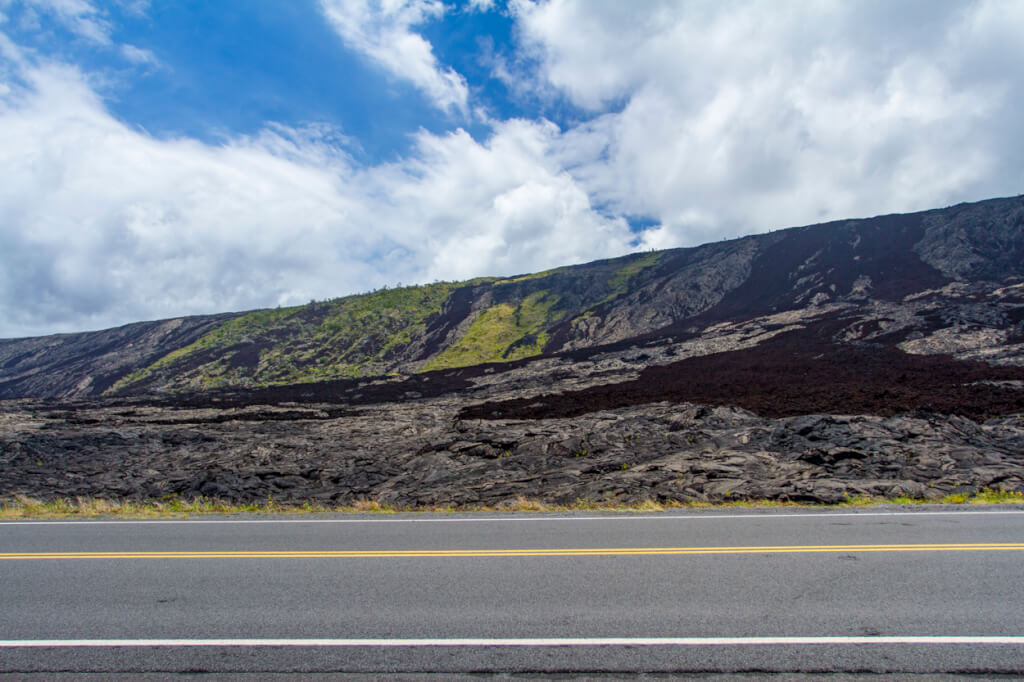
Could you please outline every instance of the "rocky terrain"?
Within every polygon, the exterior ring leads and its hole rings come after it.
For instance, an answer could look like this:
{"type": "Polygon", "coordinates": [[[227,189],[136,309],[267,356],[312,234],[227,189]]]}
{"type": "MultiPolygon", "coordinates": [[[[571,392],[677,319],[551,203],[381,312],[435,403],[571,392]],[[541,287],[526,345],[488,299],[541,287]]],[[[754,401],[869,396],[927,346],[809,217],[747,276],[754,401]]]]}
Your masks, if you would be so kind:
{"type": "Polygon", "coordinates": [[[798,228],[690,249],[657,252],[518,277],[395,289],[289,309],[146,323],[103,332],[0,342],[0,456],[0,496],[145,498],[205,496],[237,501],[350,503],[366,499],[399,506],[504,504],[522,497],[557,503],[779,499],[828,503],[859,495],[933,497],[988,488],[1024,491],[1024,196],[919,213],[798,228]]]}
{"type": "MultiPolygon", "coordinates": [[[[879,416],[838,409],[837,413],[768,417],[732,405],[731,395],[704,405],[685,401],[648,402],[606,409],[580,407],[570,416],[475,419],[482,401],[533,401],[531,394],[561,387],[560,376],[575,369],[577,391],[606,391],[616,385],[602,382],[635,375],[637,352],[608,353],[580,364],[559,358],[495,373],[456,370],[425,382],[385,381],[361,386],[317,385],[315,390],[193,396],[190,400],[133,398],[74,402],[7,401],[0,416],[0,491],[42,498],[85,496],[144,499],[209,497],[241,502],[312,502],[344,505],[367,499],[396,506],[503,505],[522,497],[567,505],[577,501],[635,503],[646,500],[709,501],[772,499],[831,503],[857,495],[933,497],[988,488],[1024,489],[1024,371],[1013,368],[1014,379],[992,387],[1007,394],[994,403],[982,400],[970,407],[976,418],[885,405],[879,416]]],[[[761,390],[771,396],[776,386],[766,378],[761,390]]]]}

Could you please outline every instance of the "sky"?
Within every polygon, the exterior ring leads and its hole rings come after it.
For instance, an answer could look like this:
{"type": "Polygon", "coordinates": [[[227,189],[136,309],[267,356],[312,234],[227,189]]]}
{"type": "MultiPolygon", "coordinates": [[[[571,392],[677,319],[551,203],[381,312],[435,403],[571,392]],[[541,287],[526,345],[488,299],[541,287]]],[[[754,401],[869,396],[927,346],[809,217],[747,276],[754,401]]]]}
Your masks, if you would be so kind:
{"type": "Polygon", "coordinates": [[[647,250],[694,245],[789,226],[937,207],[1024,192],[1024,2],[1017,0],[746,0],[507,0],[0,0],[0,338],[106,328],[141,320],[299,304],[404,284],[518,274],[647,250]]]}

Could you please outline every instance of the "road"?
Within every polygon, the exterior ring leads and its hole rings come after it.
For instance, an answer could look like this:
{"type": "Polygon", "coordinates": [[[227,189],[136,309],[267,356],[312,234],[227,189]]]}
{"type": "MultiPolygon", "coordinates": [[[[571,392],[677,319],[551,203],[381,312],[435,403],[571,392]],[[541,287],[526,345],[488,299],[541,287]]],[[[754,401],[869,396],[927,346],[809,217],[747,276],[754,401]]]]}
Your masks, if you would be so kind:
{"type": "Polygon", "coordinates": [[[513,514],[209,519],[143,522],[29,522],[0,524],[0,672],[52,674],[61,671],[131,672],[303,672],[571,673],[796,671],[810,674],[838,671],[1024,673],[1024,510],[963,508],[894,510],[871,508],[865,511],[714,511],[650,514],[513,514]]]}

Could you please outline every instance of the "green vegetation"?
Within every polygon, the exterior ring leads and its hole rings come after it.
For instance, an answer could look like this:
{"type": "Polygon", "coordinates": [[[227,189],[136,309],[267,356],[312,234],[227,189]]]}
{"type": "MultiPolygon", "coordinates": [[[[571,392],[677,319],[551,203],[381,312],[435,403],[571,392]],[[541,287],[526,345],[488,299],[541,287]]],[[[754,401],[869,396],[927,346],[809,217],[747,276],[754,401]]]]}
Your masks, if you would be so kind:
{"type": "Polygon", "coordinates": [[[516,283],[530,280],[543,278],[567,269],[565,266],[535,273],[526,274],[513,278],[503,279],[495,281],[496,284],[501,284],[516,283]]]}
{"type": "Polygon", "coordinates": [[[19,496],[10,500],[0,500],[0,520],[63,518],[91,518],[106,517],[129,518],[172,518],[185,516],[247,513],[254,514],[294,514],[336,512],[389,512],[397,510],[373,501],[361,501],[345,507],[306,503],[300,504],[280,504],[271,499],[260,503],[238,504],[209,498],[183,499],[172,497],[162,500],[133,501],[92,498],[57,499],[50,502],[19,496]]]}
{"type": "Polygon", "coordinates": [[[496,304],[479,314],[461,339],[437,355],[424,367],[423,371],[469,366],[486,362],[509,361],[541,354],[548,337],[544,330],[547,325],[561,318],[564,313],[551,311],[560,299],[557,295],[541,290],[529,295],[516,306],[506,303],[496,304]]]}
{"type": "Polygon", "coordinates": [[[932,500],[917,498],[875,498],[851,497],[845,502],[833,505],[815,505],[773,500],[733,500],[715,503],[647,500],[630,504],[580,499],[569,505],[559,505],[521,497],[498,505],[396,507],[373,500],[360,500],[349,505],[335,506],[305,503],[301,504],[279,503],[271,499],[261,503],[238,504],[205,498],[186,500],[176,498],[146,501],[115,501],[92,498],[61,499],[50,501],[41,501],[21,496],[11,499],[0,499],[0,520],[115,517],[122,518],[169,518],[195,515],[252,513],[257,514],[364,513],[512,511],[527,512],[588,511],[619,512],[658,512],[670,509],[704,509],[742,507],[847,508],[892,504],[907,505],[930,504],[964,504],[977,505],[1000,504],[1024,504],[1024,493],[999,490],[982,490],[975,494],[955,494],[932,500]]]}
{"type": "Polygon", "coordinates": [[[595,316],[594,309],[616,299],[630,291],[635,280],[640,274],[658,263],[664,252],[652,252],[635,258],[615,271],[607,280],[608,292],[604,297],[589,304],[571,320],[574,327],[591,317],[595,316]]]}
{"type": "Polygon", "coordinates": [[[311,382],[384,373],[388,368],[387,359],[400,352],[424,333],[427,319],[440,311],[445,301],[460,284],[451,281],[427,285],[380,290],[371,293],[293,307],[254,311],[226,322],[189,345],[171,352],[147,367],[129,374],[111,387],[112,393],[146,382],[163,379],[175,390],[212,388],[220,386],[261,386],[275,384],[311,382]]]}
{"type": "MultiPolygon", "coordinates": [[[[608,282],[611,291],[606,296],[590,308],[609,302],[630,291],[630,285],[633,279],[645,270],[657,264],[664,252],[652,252],[639,257],[620,268],[611,277],[608,282]]],[[[576,319],[585,318],[592,314],[589,310],[584,312],[576,319]]]]}
{"type": "MultiPolygon", "coordinates": [[[[900,496],[884,500],[885,503],[906,505],[939,503],[948,504],[970,504],[974,505],[995,504],[1024,504],[1024,493],[997,489],[984,489],[974,494],[964,493],[950,494],[934,500],[904,496],[900,496]]],[[[881,503],[875,498],[851,497],[848,502],[852,506],[868,506],[881,503]]]]}
{"type": "Polygon", "coordinates": [[[469,366],[485,362],[510,361],[539,355],[549,340],[547,329],[567,314],[589,314],[585,309],[615,299],[635,286],[637,277],[660,260],[661,253],[650,253],[601,264],[586,275],[585,300],[574,300],[569,304],[550,288],[527,294],[533,287],[545,285],[536,281],[568,269],[564,267],[502,280],[482,278],[460,283],[442,282],[427,285],[378,290],[370,293],[292,307],[252,311],[225,322],[194,341],[121,378],[106,392],[112,394],[133,390],[158,388],[174,391],[200,390],[231,386],[245,388],[380,375],[417,361],[417,342],[423,339],[430,316],[438,314],[454,290],[464,286],[502,285],[493,290],[498,303],[479,313],[459,340],[430,359],[421,371],[469,366]]]}
{"type": "Polygon", "coordinates": [[[613,292],[612,297],[620,295],[627,292],[630,281],[637,275],[648,268],[654,266],[659,260],[664,252],[651,252],[636,259],[619,269],[608,282],[613,292]]]}
{"type": "MultiPolygon", "coordinates": [[[[176,364],[204,351],[226,348],[239,343],[250,333],[256,333],[260,330],[274,328],[303,307],[295,307],[261,310],[252,312],[224,323],[187,346],[182,347],[170,352],[149,366],[126,375],[112,386],[107,392],[112,393],[160,374],[176,364]]],[[[223,373],[223,367],[219,368],[213,367],[209,373],[212,377],[223,373]]]]}

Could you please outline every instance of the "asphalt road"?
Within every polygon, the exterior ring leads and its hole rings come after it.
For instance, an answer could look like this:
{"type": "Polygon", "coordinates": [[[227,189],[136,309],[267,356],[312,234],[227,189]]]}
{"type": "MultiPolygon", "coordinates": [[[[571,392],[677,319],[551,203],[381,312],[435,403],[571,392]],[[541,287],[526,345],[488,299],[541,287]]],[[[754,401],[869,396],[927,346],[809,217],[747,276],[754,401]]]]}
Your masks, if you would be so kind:
{"type": "Polygon", "coordinates": [[[802,672],[1024,673],[1024,511],[991,508],[891,511],[873,509],[855,512],[701,512],[643,515],[440,515],[134,522],[1,523],[0,539],[0,673],[54,673],[65,671],[129,672],[243,672],[452,673],[802,672]]]}

